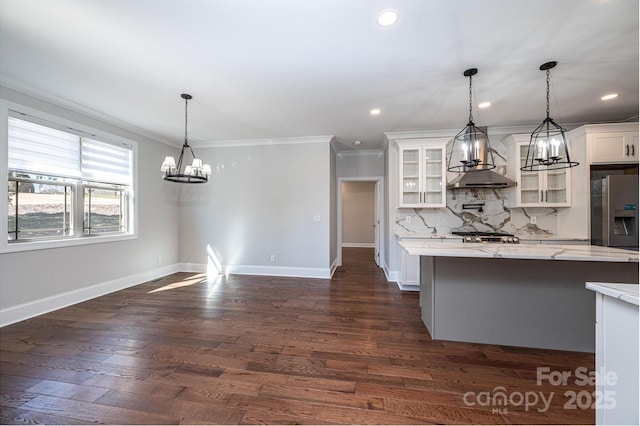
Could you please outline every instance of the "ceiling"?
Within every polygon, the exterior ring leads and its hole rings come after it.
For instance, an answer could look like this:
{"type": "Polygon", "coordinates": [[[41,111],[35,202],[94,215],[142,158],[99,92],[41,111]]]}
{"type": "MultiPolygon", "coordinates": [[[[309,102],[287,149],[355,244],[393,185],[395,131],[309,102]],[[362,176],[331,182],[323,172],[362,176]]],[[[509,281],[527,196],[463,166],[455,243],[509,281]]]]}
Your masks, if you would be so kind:
{"type": "Polygon", "coordinates": [[[551,116],[561,124],[634,120],[638,117],[639,39],[638,0],[163,0],[1,0],[0,5],[0,84],[125,126],[166,143],[181,145],[184,129],[184,102],[179,95],[185,91],[194,97],[189,106],[189,138],[193,145],[243,140],[335,135],[339,150],[382,148],[385,132],[463,128],[468,118],[468,80],[462,73],[473,66],[480,70],[473,80],[474,120],[478,126],[500,127],[538,124],[545,115],[545,76],[538,66],[553,59],[559,63],[551,72],[551,116]],[[384,29],[375,22],[380,11],[391,8],[399,12],[398,23],[384,29]],[[599,98],[613,91],[620,96],[606,103],[599,98]],[[476,107],[481,101],[491,101],[492,107],[481,110],[476,107]],[[380,108],[381,115],[370,116],[371,108],[380,108]]]}

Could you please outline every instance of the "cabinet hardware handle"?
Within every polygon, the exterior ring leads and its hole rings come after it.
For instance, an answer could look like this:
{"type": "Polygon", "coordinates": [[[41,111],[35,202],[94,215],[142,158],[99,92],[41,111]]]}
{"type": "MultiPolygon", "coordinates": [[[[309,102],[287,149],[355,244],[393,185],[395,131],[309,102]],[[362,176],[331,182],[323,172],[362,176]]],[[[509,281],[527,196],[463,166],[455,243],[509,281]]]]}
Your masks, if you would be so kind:
{"type": "Polygon", "coordinates": [[[633,145],[631,145],[631,155],[634,156],[635,156],[635,146],[633,145]]]}
{"type": "Polygon", "coordinates": [[[543,192],[541,189],[540,194],[540,202],[543,202],[544,200],[543,196],[543,192]]]}
{"type": "Polygon", "coordinates": [[[548,190],[545,190],[545,202],[548,202],[548,190]]]}
{"type": "Polygon", "coordinates": [[[628,144],[626,145],[625,156],[629,156],[629,146],[628,144]]]}

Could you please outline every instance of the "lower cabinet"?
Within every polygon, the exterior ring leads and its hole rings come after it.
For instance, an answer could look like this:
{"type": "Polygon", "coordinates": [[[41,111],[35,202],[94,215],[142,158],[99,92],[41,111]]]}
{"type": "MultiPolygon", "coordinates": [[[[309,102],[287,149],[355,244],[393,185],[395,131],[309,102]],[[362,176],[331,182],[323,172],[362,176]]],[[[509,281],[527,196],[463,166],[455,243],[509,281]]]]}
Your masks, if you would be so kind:
{"type": "Polygon", "coordinates": [[[403,285],[404,286],[420,286],[420,256],[409,255],[406,251],[400,249],[402,254],[402,267],[400,281],[401,289],[403,285]]]}
{"type": "Polygon", "coordinates": [[[596,292],[596,389],[595,397],[596,407],[596,424],[601,425],[624,424],[639,424],[639,358],[638,354],[639,336],[639,320],[637,284],[621,284],[587,283],[587,288],[596,292]],[[626,288],[635,288],[635,303],[625,300],[626,288]]]}

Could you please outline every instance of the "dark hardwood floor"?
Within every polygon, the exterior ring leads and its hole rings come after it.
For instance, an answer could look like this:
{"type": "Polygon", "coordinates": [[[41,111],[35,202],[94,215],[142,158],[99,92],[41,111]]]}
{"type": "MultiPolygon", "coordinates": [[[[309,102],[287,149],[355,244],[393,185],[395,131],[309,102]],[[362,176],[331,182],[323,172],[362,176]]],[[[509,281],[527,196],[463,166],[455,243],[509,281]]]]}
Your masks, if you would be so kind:
{"type": "Polygon", "coordinates": [[[209,284],[198,274],[178,273],[0,329],[1,382],[1,423],[92,424],[377,424],[478,423],[575,424],[595,423],[594,409],[571,409],[571,393],[593,392],[593,386],[578,386],[572,378],[564,387],[535,382],[537,367],[548,367],[551,372],[574,371],[579,367],[594,370],[593,354],[438,341],[431,340],[420,319],[417,293],[399,291],[374,264],[371,249],[344,249],[344,264],[330,280],[247,276],[230,276],[209,284]]]}

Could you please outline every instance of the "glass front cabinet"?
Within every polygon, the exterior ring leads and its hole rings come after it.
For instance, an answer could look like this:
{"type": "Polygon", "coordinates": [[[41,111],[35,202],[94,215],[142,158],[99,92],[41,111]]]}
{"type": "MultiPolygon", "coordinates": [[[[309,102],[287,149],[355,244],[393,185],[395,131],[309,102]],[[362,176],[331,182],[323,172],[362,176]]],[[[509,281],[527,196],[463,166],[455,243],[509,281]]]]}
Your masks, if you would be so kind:
{"type": "Polygon", "coordinates": [[[435,208],[446,207],[446,168],[445,151],[447,139],[439,139],[433,140],[426,139],[406,141],[398,141],[399,151],[399,175],[400,193],[399,208],[435,208]]]}
{"type": "Polygon", "coordinates": [[[515,153],[514,163],[518,165],[515,171],[515,175],[517,183],[516,202],[516,207],[570,207],[571,203],[571,195],[570,168],[552,170],[532,171],[523,171],[519,168],[525,166],[530,135],[515,135],[511,137],[516,141],[513,146],[515,153]]]}

